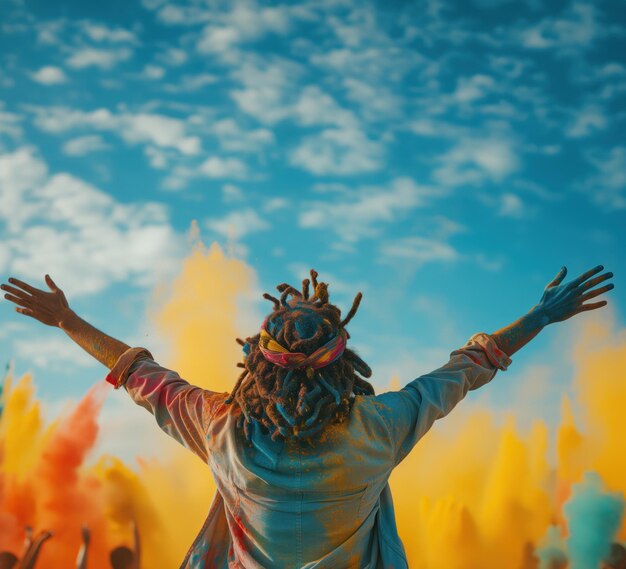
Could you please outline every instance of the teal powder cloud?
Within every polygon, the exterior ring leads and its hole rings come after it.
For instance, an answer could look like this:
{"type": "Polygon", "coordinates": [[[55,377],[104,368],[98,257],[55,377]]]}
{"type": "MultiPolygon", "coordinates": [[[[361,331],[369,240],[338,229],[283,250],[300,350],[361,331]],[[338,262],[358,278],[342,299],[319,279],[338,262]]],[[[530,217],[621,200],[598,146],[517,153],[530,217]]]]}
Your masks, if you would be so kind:
{"type": "Polygon", "coordinates": [[[601,560],[607,556],[611,545],[620,526],[624,511],[624,497],[619,493],[610,493],[603,491],[602,482],[598,474],[594,472],[585,473],[583,482],[573,486],[573,495],[563,508],[569,529],[569,537],[566,543],[571,563],[571,569],[588,569],[598,567],[601,560]]]}
{"type": "Polygon", "coordinates": [[[565,544],[561,534],[561,529],[557,526],[550,526],[547,531],[545,536],[540,546],[536,552],[540,562],[539,569],[553,569],[567,566],[567,557],[565,551],[565,544]]]}

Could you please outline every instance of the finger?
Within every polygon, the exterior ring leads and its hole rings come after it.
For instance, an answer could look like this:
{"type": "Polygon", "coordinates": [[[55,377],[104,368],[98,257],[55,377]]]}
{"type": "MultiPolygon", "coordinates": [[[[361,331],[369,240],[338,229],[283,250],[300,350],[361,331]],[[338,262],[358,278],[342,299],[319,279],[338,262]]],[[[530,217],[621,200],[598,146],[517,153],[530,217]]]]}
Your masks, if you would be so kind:
{"type": "Polygon", "coordinates": [[[30,301],[26,299],[11,295],[12,294],[6,294],[5,293],[4,298],[12,302],[21,306],[28,307],[32,306],[31,305],[30,301]]]}
{"type": "Polygon", "coordinates": [[[568,286],[571,288],[578,286],[585,281],[590,277],[604,269],[603,265],[599,265],[589,270],[570,282],[568,286]]]}
{"type": "Polygon", "coordinates": [[[16,312],[18,312],[27,316],[29,316],[33,318],[35,318],[34,313],[31,309],[27,308],[24,308],[16,307],[16,312]]]}
{"type": "Polygon", "coordinates": [[[601,307],[606,305],[608,301],[599,301],[601,302],[592,303],[584,305],[581,305],[577,311],[578,312],[593,310],[601,307]]]}
{"type": "Polygon", "coordinates": [[[581,303],[591,298],[598,296],[603,293],[614,288],[614,286],[612,283],[602,287],[598,289],[593,290],[585,294],[579,295],[579,300],[581,303]]]}
{"type": "Polygon", "coordinates": [[[13,294],[15,296],[26,298],[31,298],[33,297],[24,291],[9,285],[2,284],[1,286],[0,284],[0,289],[13,294]]]}
{"type": "Polygon", "coordinates": [[[48,274],[46,274],[45,277],[46,282],[51,290],[54,292],[56,292],[59,290],[56,284],[48,274]]]}
{"type": "Polygon", "coordinates": [[[12,277],[7,280],[12,284],[16,285],[23,289],[32,295],[42,292],[41,290],[37,289],[18,279],[12,277]]]}
{"type": "Polygon", "coordinates": [[[561,283],[564,277],[565,277],[567,273],[567,269],[564,265],[557,274],[555,278],[547,285],[547,287],[551,287],[556,286],[561,283]]]}
{"type": "Polygon", "coordinates": [[[612,272],[608,272],[588,281],[581,285],[580,288],[582,290],[586,290],[595,286],[601,282],[614,276],[612,272]]]}

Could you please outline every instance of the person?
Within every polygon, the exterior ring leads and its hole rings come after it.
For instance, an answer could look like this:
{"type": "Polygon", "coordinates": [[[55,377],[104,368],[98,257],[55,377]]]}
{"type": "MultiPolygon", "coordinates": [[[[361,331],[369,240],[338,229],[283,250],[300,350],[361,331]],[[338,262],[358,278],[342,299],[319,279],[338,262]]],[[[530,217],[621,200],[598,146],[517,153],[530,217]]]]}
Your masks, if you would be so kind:
{"type": "Polygon", "coordinates": [[[601,562],[601,569],[626,569],[626,549],[621,543],[613,542],[611,546],[609,553],[605,559],[601,562]]]}
{"type": "Polygon", "coordinates": [[[119,546],[112,550],[110,554],[110,564],[113,569],[140,569],[140,538],[136,522],[133,520],[132,524],[134,545],[133,550],[125,546],[119,546]]]}
{"type": "Polygon", "coordinates": [[[77,558],[76,565],[76,569],[87,569],[88,551],[91,538],[91,533],[89,528],[87,525],[83,525],[81,529],[81,535],[82,541],[77,558]]]}
{"type": "Polygon", "coordinates": [[[135,558],[131,549],[125,546],[118,546],[110,552],[110,564],[113,569],[133,569],[135,566],[135,558]]]}
{"type": "Polygon", "coordinates": [[[357,567],[408,568],[405,551],[397,531],[388,477],[435,421],[447,415],[467,393],[490,382],[499,370],[507,370],[512,356],[546,326],[607,305],[607,301],[586,302],[613,288],[613,284],[595,287],[613,276],[600,265],[564,284],[565,266],[545,288],[541,300],[517,321],[491,334],[480,332],[471,336],[465,345],[451,352],[447,364],[408,383],[402,389],[374,395],[369,366],[346,344],[350,337],[346,327],[356,313],[363,294],[358,293],[345,318],[329,300],[327,283],[318,282],[315,270],[302,283],[301,292],[285,283],[277,286],[281,298],[263,295],[274,304],[259,333],[239,342],[243,349],[242,372],[230,394],[194,387],[175,372],[159,365],[145,347],[131,347],[97,330],[71,310],[64,294],[48,274],[45,278],[50,293],[13,278],[1,287],[18,312],[65,331],[67,335],[110,370],[106,381],[125,389],[136,403],[152,413],[161,429],[199,456],[209,467],[217,486],[207,519],[182,562],[181,568],[262,568],[343,569],[357,567]]]}
{"type": "Polygon", "coordinates": [[[34,569],[44,543],[48,541],[54,535],[52,531],[42,530],[37,536],[33,538],[32,543],[21,561],[18,565],[19,569],[34,569]]]}
{"type": "Polygon", "coordinates": [[[0,569],[34,569],[44,543],[50,539],[54,534],[50,531],[45,530],[40,532],[37,536],[33,538],[32,533],[32,528],[27,525],[25,533],[24,552],[21,561],[15,554],[8,552],[4,552],[0,553],[0,569]]]}
{"type": "MultiPolygon", "coordinates": [[[[125,546],[119,546],[112,550],[110,554],[110,564],[113,569],[139,569],[140,565],[140,541],[136,523],[132,522],[134,545],[133,550],[125,546]]],[[[76,565],[77,569],[87,569],[87,565],[88,553],[91,536],[90,530],[87,525],[83,525],[82,530],[82,543],[78,555],[76,565]]]]}
{"type": "Polygon", "coordinates": [[[8,551],[2,551],[0,554],[0,569],[14,569],[17,564],[19,560],[17,556],[13,553],[8,551]]]}

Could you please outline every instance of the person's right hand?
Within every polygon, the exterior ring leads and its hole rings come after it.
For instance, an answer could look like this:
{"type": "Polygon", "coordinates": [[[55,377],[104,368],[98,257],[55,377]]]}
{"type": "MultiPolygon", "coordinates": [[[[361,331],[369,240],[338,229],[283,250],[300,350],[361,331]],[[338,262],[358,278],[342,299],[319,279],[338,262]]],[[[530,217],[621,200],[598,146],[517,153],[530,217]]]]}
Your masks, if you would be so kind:
{"type": "Polygon", "coordinates": [[[45,275],[46,283],[52,292],[47,292],[33,287],[15,278],[7,279],[12,286],[5,284],[0,285],[0,289],[8,292],[3,297],[17,305],[16,311],[20,313],[31,317],[47,325],[58,327],[63,319],[71,310],[62,290],[58,288],[49,275],[45,275]]]}

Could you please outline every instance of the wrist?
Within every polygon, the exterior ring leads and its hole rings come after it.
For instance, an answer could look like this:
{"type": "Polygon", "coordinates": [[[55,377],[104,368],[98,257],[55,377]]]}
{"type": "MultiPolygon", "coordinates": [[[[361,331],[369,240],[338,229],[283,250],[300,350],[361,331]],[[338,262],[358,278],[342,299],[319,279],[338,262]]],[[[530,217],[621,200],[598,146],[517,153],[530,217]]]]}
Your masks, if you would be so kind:
{"type": "Polygon", "coordinates": [[[545,308],[540,305],[536,305],[528,312],[528,316],[532,319],[534,325],[540,328],[547,326],[550,322],[550,318],[545,308]]]}
{"type": "Polygon", "coordinates": [[[74,328],[76,323],[79,318],[77,314],[73,310],[68,307],[59,315],[58,322],[58,327],[66,332],[74,328]]]}

